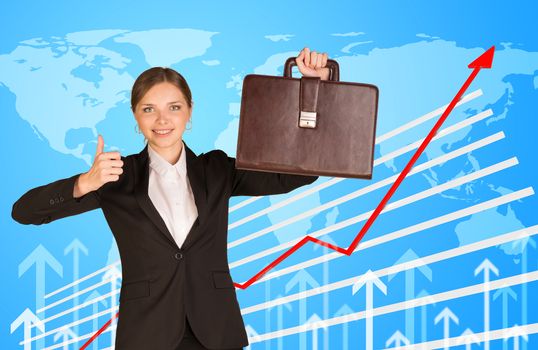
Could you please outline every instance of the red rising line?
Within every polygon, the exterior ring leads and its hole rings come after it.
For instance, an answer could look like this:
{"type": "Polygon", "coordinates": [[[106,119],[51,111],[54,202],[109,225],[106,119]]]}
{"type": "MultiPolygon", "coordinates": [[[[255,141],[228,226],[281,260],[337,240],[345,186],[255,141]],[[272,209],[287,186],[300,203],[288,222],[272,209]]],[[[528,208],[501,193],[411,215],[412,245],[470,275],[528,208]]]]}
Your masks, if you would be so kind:
{"type": "Polygon", "coordinates": [[[119,312],[117,312],[115,316],[105,323],[92,337],[86,341],[86,343],[78,350],[83,350],[87,348],[101,333],[105,331],[107,327],[111,324],[113,320],[119,316],[119,312]]]}
{"type": "MultiPolygon", "coordinates": [[[[472,72],[429,133],[386,194],[376,208],[348,248],[343,248],[321,240],[311,236],[306,236],[275,260],[260,271],[246,282],[242,284],[234,282],[235,287],[245,289],[258,280],[270,270],[296,251],[309,241],[339,252],[348,256],[352,254],[366,233],[383,209],[401,183],[437,132],[477,75],[482,68],[491,68],[495,47],[493,46],[467,66],[473,69],[472,72]]],[[[111,319],[93,336],[84,345],[80,350],[84,350],[112,321],[111,319]]]]}
{"type": "Polygon", "coordinates": [[[342,248],[310,236],[306,236],[287,251],[243,284],[234,282],[236,288],[245,289],[259,279],[266,273],[285,259],[302,246],[308,241],[327,247],[346,255],[351,255],[366,233],[383,209],[396,190],[435,135],[464,93],[478,74],[481,68],[490,68],[493,60],[494,46],[492,47],[470,64],[467,66],[474,69],[472,72],[427,136],[417,150],[391,187],[376,208],[348,248],[342,248]]]}

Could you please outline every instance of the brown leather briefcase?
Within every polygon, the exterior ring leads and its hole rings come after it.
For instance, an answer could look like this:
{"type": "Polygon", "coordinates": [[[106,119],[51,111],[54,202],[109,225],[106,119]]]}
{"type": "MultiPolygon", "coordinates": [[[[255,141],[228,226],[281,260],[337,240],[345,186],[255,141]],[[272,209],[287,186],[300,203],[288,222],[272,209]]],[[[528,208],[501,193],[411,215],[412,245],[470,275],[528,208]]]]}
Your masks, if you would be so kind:
{"type": "Polygon", "coordinates": [[[252,74],[245,76],[242,89],[239,129],[236,159],[236,168],[263,171],[307,175],[313,175],[371,179],[372,175],[378,96],[378,89],[375,85],[348,82],[339,82],[339,67],[337,62],[331,59],[326,62],[330,72],[329,80],[322,80],[317,77],[292,78],[292,67],[296,65],[295,57],[289,57],[285,63],[283,77],[252,74]]]}

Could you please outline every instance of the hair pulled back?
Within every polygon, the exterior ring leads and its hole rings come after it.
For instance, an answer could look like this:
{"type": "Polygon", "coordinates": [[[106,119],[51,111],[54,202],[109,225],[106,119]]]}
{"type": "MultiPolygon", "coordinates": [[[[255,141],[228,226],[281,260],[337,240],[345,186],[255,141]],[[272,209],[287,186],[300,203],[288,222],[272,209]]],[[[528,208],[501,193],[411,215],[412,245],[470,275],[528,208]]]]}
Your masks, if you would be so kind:
{"type": "Polygon", "coordinates": [[[150,89],[155,85],[159,83],[166,82],[173,84],[181,91],[187,102],[189,108],[192,108],[192,96],[191,91],[184,77],[179,73],[173,69],[168,67],[153,67],[146,70],[139,75],[135,81],[131,93],[131,108],[134,113],[138,104],[143,97],[147,92],[150,89]]]}

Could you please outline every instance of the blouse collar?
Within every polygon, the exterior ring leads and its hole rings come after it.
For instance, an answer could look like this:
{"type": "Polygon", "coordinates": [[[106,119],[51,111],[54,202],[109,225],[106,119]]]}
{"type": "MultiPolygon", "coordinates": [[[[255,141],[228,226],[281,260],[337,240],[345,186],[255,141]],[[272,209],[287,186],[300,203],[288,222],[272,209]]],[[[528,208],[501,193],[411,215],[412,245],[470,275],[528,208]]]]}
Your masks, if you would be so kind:
{"type": "Polygon", "coordinates": [[[180,156],[179,160],[175,164],[171,164],[165,159],[156,151],[148,144],[148,155],[150,160],[149,165],[162,176],[164,176],[168,173],[172,171],[176,171],[180,176],[185,177],[186,175],[186,157],[185,155],[186,151],[186,147],[182,139],[183,147],[180,156]]]}

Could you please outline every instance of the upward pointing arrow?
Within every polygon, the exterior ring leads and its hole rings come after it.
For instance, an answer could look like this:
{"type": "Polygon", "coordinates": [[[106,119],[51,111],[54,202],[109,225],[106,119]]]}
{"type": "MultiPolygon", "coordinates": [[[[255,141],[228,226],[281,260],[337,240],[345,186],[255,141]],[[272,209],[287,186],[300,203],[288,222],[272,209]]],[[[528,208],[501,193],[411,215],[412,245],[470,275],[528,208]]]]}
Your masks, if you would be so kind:
{"type": "Polygon", "coordinates": [[[59,275],[63,278],[63,269],[60,263],[51,255],[49,251],[40,244],[39,244],[37,248],[32,251],[19,265],[18,271],[19,279],[31,266],[36,265],[36,272],[43,272],[44,274],[45,268],[44,270],[45,264],[49,266],[59,275]]]}
{"type": "MultiPolygon", "coordinates": [[[[517,295],[508,285],[504,285],[493,294],[493,299],[494,301],[502,295],[502,328],[507,330],[508,326],[508,308],[509,296],[517,302],[517,295]]],[[[507,350],[507,343],[503,341],[503,350],[507,350]]]]}
{"type": "Polygon", "coordinates": [[[439,321],[443,320],[444,336],[444,348],[447,349],[449,348],[448,343],[448,339],[450,335],[449,328],[451,319],[454,323],[459,324],[459,320],[453,312],[447,307],[445,307],[438,315],[435,319],[435,324],[439,323],[439,321]]]}
{"type": "MultiPolygon", "coordinates": [[[[245,328],[248,338],[252,339],[253,342],[255,342],[259,339],[259,335],[256,331],[251,325],[247,324],[245,327],[245,328]]],[[[248,350],[252,349],[250,344],[245,348],[248,350]]]]}
{"type": "Polygon", "coordinates": [[[466,350],[471,350],[471,346],[474,342],[474,344],[478,344],[480,343],[480,339],[473,333],[471,329],[467,328],[458,339],[457,344],[460,344],[465,343],[466,350]]]}
{"type": "Polygon", "coordinates": [[[45,332],[44,324],[30,309],[26,308],[10,325],[10,333],[12,333],[17,329],[18,329],[20,325],[24,325],[23,332],[24,330],[24,350],[31,350],[33,344],[28,340],[32,337],[31,330],[31,325],[34,324],[40,331],[45,332]]]}
{"type": "MultiPolygon", "coordinates": [[[[418,266],[405,269],[404,273],[405,279],[405,300],[407,301],[415,298],[415,271],[417,270],[430,281],[432,280],[432,269],[421,259],[418,256],[412,249],[408,249],[394,264],[395,265],[404,264],[410,261],[416,262],[418,266]]],[[[415,308],[408,307],[405,311],[405,335],[407,340],[411,343],[415,343],[415,332],[414,327],[415,323],[414,318],[415,308]]],[[[399,273],[392,273],[388,275],[388,281],[390,281],[399,273]]]]}
{"type": "Polygon", "coordinates": [[[507,331],[505,335],[505,339],[507,339],[511,337],[513,337],[514,345],[514,350],[519,350],[519,338],[521,337],[528,341],[528,337],[526,332],[523,331],[519,325],[515,324],[511,329],[507,331]]]}
{"type": "MultiPolygon", "coordinates": [[[[306,290],[308,285],[313,288],[319,287],[319,283],[305,270],[301,270],[292,277],[290,281],[287,282],[285,287],[286,293],[293,289],[297,284],[299,287],[299,292],[303,294],[306,290]]],[[[299,322],[302,326],[307,320],[307,308],[306,297],[302,297],[299,301],[299,322]]],[[[307,335],[304,331],[299,334],[299,349],[302,350],[306,349],[307,341],[307,335]]]]}
{"type": "MultiPolygon", "coordinates": [[[[80,265],[79,260],[80,252],[84,253],[87,257],[88,253],[87,249],[76,237],[64,250],[64,255],[66,255],[73,251],[73,280],[76,281],[79,279],[79,267],[80,265]]],[[[75,295],[73,301],[75,305],[79,305],[79,296],[78,298],[79,284],[77,283],[73,285],[73,294],[75,295]]],[[[76,322],[79,318],[79,310],[75,309],[73,313],[73,318],[76,322]]],[[[73,331],[74,333],[78,334],[79,331],[78,324],[74,326],[73,331]]],[[[78,347],[78,342],[75,342],[73,346],[78,347]]]]}
{"type": "Polygon", "coordinates": [[[353,294],[356,294],[364,285],[366,289],[365,325],[366,327],[366,350],[373,350],[373,311],[372,313],[373,305],[373,286],[375,285],[383,294],[387,295],[387,288],[385,284],[370,270],[369,270],[360,277],[358,281],[353,284],[352,289],[353,294]]]}
{"type": "Polygon", "coordinates": [[[485,281],[489,282],[490,271],[494,273],[494,274],[498,276],[499,272],[495,265],[492,264],[489,259],[485,258],[483,261],[475,270],[475,276],[479,274],[479,273],[483,271],[484,273],[484,277],[485,281]]]}
{"type": "Polygon", "coordinates": [[[497,275],[499,274],[499,270],[486,258],[475,270],[475,276],[483,271],[484,275],[484,349],[489,350],[489,330],[490,308],[489,304],[490,302],[490,296],[489,298],[490,288],[489,284],[490,280],[490,271],[497,275]]]}
{"type": "MultiPolygon", "coordinates": [[[[44,308],[45,293],[46,269],[47,264],[54,271],[63,278],[63,268],[62,266],[43,245],[39,244],[19,265],[18,268],[19,278],[35,264],[35,276],[36,284],[35,293],[36,301],[35,306],[36,310],[36,315],[42,319],[46,318],[44,311],[38,311],[44,308]]],[[[35,348],[43,348],[45,345],[45,338],[38,338],[35,344],[35,348]]],[[[37,330],[36,335],[40,334],[37,330]]]]}
{"type": "Polygon", "coordinates": [[[478,69],[479,70],[482,68],[487,68],[487,69],[491,68],[494,55],[495,46],[493,46],[490,48],[484,53],[468,65],[468,68],[478,69]]]}
{"type": "Polygon", "coordinates": [[[410,341],[398,330],[386,341],[386,347],[390,347],[393,343],[395,347],[399,347],[403,345],[410,345],[410,341]]]}

